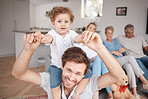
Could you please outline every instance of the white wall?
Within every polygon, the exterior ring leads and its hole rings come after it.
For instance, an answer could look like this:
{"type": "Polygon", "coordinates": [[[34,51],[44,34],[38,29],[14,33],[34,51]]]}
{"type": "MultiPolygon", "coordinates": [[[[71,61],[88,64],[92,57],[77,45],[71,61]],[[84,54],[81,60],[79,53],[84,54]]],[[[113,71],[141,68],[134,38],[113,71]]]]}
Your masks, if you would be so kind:
{"type": "Polygon", "coordinates": [[[30,27],[34,27],[36,23],[35,10],[35,5],[34,5],[30,3],[30,27]]]}
{"type": "Polygon", "coordinates": [[[12,14],[13,8],[12,10],[13,6],[13,0],[0,0],[0,56],[7,55],[14,55],[14,50],[15,52],[14,45],[14,33],[12,32],[13,28],[13,12],[12,14]]]}
{"type": "Polygon", "coordinates": [[[29,10],[29,1],[17,0],[0,0],[0,57],[14,55],[15,53],[15,37],[14,32],[11,31],[18,30],[20,31],[25,30],[29,30],[30,26],[30,22],[28,21],[30,21],[29,10]]]}
{"type": "MultiPolygon", "coordinates": [[[[148,4],[148,0],[104,0],[103,15],[101,18],[96,18],[95,21],[98,27],[96,29],[101,31],[101,34],[100,34],[103,39],[105,39],[104,30],[105,27],[109,25],[111,25],[115,28],[114,37],[116,37],[119,35],[123,35],[124,33],[124,29],[125,25],[129,24],[129,23],[134,25],[135,27],[135,34],[139,34],[143,36],[147,41],[148,39],[148,35],[146,35],[146,20],[148,4]],[[125,16],[116,16],[116,7],[127,7],[127,15],[125,16]]],[[[42,5],[36,7],[36,24],[34,24],[38,27],[43,27],[52,28],[52,26],[50,20],[50,19],[45,16],[45,12],[50,10],[55,6],[65,6],[70,8],[73,12],[75,16],[75,18],[74,23],[73,23],[71,28],[73,29],[77,27],[80,27],[87,26],[88,23],[94,20],[94,19],[81,18],[81,0],[75,0],[71,1],[69,0],[69,2],[55,3],[50,4],[42,5]]]]}
{"type": "Polygon", "coordinates": [[[30,6],[29,1],[19,0],[12,0],[14,1],[13,4],[14,5],[13,8],[14,18],[13,18],[15,26],[15,30],[19,31],[23,31],[30,30],[30,15],[29,11],[30,13],[29,9],[30,11],[30,6]]]}
{"type": "Polygon", "coordinates": [[[81,27],[86,26],[90,21],[91,23],[92,19],[82,19],[80,15],[81,15],[81,0],[69,0],[68,2],[64,2],[54,3],[48,4],[37,6],[36,7],[36,24],[34,24],[38,27],[41,27],[52,28],[52,23],[51,25],[50,18],[46,16],[45,17],[45,12],[50,10],[55,6],[64,6],[69,7],[72,11],[75,17],[74,22],[71,27],[73,29],[77,27],[81,27]]]}
{"type": "Polygon", "coordinates": [[[139,34],[143,36],[147,41],[148,39],[148,35],[146,35],[146,23],[148,3],[148,0],[104,0],[104,7],[102,21],[102,28],[103,26],[101,35],[104,39],[105,37],[104,32],[104,28],[109,25],[115,26],[114,27],[115,31],[114,32],[114,37],[117,37],[119,35],[124,35],[124,29],[125,25],[129,24],[133,24],[135,28],[135,34],[139,34]],[[116,16],[116,7],[127,7],[127,16],[116,16]]]}

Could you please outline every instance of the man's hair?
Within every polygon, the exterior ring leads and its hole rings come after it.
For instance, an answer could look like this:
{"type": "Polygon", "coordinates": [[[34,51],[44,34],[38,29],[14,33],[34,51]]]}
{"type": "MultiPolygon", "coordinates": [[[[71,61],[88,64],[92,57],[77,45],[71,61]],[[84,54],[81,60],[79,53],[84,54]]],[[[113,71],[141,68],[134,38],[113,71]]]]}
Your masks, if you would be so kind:
{"type": "Polygon", "coordinates": [[[87,27],[87,28],[92,24],[96,26],[97,25],[93,22],[92,22],[88,24],[87,27]]]}
{"type": "Polygon", "coordinates": [[[51,22],[54,22],[57,16],[61,14],[68,14],[70,17],[71,24],[72,22],[73,24],[74,16],[72,12],[69,8],[65,7],[55,7],[51,10],[50,14],[50,18],[51,22]]]}
{"type": "Polygon", "coordinates": [[[110,30],[114,32],[114,30],[113,26],[109,26],[105,28],[105,32],[106,34],[107,30],[110,30]]]}
{"type": "Polygon", "coordinates": [[[72,48],[68,48],[64,53],[62,56],[62,66],[64,67],[66,63],[66,62],[71,61],[73,61],[77,63],[82,63],[86,64],[86,68],[84,72],[84,75],[87,73],[89,68],[90,62],[87,57],[86,54],[81,48],[77,47],[70,47],[72,48]]]}
{"type": "Polygon", "coordinates": [[[124,30],[125,34],[126,32],[131,30],[135,28],[134,27],[132,24],[129,24],[125,26],[124,30]]]}

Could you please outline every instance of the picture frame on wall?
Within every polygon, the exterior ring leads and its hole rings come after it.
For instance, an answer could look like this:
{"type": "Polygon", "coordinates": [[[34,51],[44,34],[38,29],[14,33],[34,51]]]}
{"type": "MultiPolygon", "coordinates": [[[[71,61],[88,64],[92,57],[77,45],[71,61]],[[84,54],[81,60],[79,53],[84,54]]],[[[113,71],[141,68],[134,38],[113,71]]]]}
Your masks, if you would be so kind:
{"type": "Polygon", "coordinates": [[[127,14],[127,7],[117,7],[116,10],[116,16],[126,16],[127,14]]]}

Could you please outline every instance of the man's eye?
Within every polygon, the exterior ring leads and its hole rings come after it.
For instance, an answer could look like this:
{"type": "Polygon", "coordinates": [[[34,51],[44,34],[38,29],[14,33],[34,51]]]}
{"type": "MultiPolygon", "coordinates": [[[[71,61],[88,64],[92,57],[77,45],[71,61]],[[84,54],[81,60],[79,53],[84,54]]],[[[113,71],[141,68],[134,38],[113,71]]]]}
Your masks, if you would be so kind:
{"type": "Polygon", "coordinates": [[[65,21],[65,23],[68,23],[68,21],[65,21]]]}
{"type": "Polygon", "coordinates": [[[76,73],[77,77],[78,76],[82,75],[80,73],[76,73]]]}
{"type": "Polygon", "coordinates": [[[71,69],[67,69],[67,71],[71,72],[71,69]]]}

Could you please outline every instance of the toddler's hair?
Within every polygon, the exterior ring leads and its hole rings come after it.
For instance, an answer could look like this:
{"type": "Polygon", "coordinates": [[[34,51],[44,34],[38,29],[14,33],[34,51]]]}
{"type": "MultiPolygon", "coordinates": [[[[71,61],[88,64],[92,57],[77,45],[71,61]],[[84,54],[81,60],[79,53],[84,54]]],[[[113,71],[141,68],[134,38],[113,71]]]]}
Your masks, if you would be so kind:
{"type": "Polygon", "coordinates": [[[61,14],[68,14],[70,17],[71,24],[72,22],[73,24],[74,16],[72,12],[69,8],[65,7],[55,7],[51,10],[50,15],[51,22],[54,22],[56,17],[61,14]]]}

